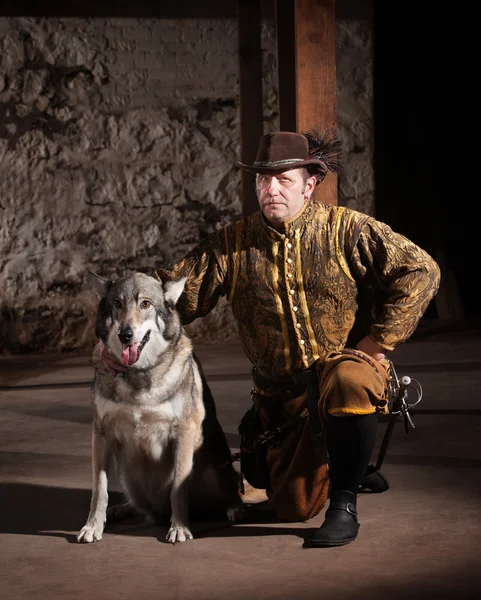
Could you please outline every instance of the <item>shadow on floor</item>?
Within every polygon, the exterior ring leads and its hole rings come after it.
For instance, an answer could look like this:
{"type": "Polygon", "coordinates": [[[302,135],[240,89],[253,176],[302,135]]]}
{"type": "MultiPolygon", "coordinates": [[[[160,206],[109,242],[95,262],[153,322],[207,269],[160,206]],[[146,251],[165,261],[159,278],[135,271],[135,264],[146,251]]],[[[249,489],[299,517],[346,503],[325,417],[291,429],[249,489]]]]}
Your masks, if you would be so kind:
{"type": "MultiPolygon", "coordinates": [[[[73,352],[53,355],[35,355],[31,354],[15,355],[11,356],[7,355],[0,356],[0,365],[3,366],[0,378],[0,388],[9,389],[19,386],[28,388],[32,385],[22,386],[20,382],[25,378],[26,373],[45,376],[58,371],[67,366],[71,368],[78,365],[90,367],[90,358],[91,354],[73,352]]],[[[51,385],[33,385],[33,387],[51,387],[51,385]]],[[[66,383],[61,387],[69,387],[70,384],[66,383]]]]}
{"type": "MultiPolygon", "coordinates": [[[[90,490],[66,488],[18,483],[0,483],[0,533],[27,535],[34,535],[65,538],[69,543],[76,543],[76,535],[85,523],[88,515],[91,495],[90,490]]],[[[195,538],[260,536],[273,535],[294,535],[304,539],[306,529],[280,524],[269,516],[258,512],[252,512],[246,520],[236,525],[226,519],[220,518],[214,521],[210,515],[191,521],[191,528],[195,538]]],[[[114,523],[107,523],[105,534],[150,537],[156,537],[159,541],[164,542],[168,526],[145,522],[143,517],[139,516],[114,523]]],[[[122,494],[118,492],[109,492],[109,505],[124,502],[122,494]]]]}

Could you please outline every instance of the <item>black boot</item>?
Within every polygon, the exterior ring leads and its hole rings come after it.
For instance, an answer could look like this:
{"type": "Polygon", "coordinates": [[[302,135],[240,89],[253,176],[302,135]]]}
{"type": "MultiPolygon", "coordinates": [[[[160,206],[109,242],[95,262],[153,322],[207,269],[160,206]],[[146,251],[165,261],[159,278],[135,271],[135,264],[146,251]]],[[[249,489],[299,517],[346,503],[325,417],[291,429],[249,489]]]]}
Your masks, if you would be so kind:
{"type": "Polygon", "coordinates": [[[330,497],[330,503],[325,515],[325,520],[321,527],[305,542],[305,547],[327,547],[344,545],[355,540],[360,526],[357,519],[356,497],[360,482],[365,474],[375,442],[377,427],[377,416],[373,414],[346,417],[328,416],[327,423],[327,445],[329,457],[330,497]]]}
{"type": "Polygon", "coordinates": [[[305,547],[329,547],[345,545],[355,540],[360,526],[357,520],[356,495],[349,491],[345,490],[338,491],[332,490],[330,502],[325,515],[325,521],[305,542],[305,547]]]}

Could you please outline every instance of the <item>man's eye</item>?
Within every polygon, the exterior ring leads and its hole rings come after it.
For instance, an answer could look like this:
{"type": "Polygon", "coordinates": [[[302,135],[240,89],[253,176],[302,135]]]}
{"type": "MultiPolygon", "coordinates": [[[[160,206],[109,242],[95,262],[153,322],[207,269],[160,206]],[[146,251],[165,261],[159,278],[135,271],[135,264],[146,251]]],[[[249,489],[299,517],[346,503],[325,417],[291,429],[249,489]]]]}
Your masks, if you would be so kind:
{"type": "Polygon", "coordinates": [[[145,300],[141,302],[141,307],[142,309],[146,309],[150,308],[151,304],[151,302],[147,300],[145,300]]]}

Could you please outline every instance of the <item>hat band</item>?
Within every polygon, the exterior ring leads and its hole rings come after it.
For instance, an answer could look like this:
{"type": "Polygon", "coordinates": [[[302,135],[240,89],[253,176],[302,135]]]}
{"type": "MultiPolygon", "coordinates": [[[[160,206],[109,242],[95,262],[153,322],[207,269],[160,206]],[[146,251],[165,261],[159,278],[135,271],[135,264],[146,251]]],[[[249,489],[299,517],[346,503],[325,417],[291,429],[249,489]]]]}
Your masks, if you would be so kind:
{"type": "Polygon", "coordinates": [[[304,162],[306,159],[299,158],[296,158],[292,159],[287,159],[276,161],[270,162],[264,161],[262,162],[258,161],[254,162],[254,167],[274,167],[286,165],[295,164],[300,162],[304,162]]]}

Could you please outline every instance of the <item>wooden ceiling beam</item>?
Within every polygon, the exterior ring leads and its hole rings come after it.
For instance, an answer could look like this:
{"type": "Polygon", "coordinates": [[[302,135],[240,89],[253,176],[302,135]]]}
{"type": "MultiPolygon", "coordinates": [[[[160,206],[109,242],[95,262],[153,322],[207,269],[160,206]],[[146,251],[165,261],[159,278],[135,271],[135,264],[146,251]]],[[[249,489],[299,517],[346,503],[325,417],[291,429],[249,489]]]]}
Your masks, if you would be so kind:
{"type": "MultiPolygon", "coordinates": [[[[81,17],[155,18],[178,19],[212,18],[237,19],[237,0],[182,0],[178,2],[163,2],[159,0],[138,0],[134,2],[130,0],[78,0],[1,0],[0,5],[0,16],[61,17],[81,17]]],[[[272,16],[273,12],[272,0],[261,0],[260,4],[263,17],[272,16]]]]}

